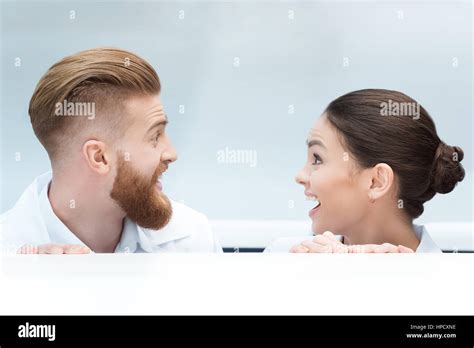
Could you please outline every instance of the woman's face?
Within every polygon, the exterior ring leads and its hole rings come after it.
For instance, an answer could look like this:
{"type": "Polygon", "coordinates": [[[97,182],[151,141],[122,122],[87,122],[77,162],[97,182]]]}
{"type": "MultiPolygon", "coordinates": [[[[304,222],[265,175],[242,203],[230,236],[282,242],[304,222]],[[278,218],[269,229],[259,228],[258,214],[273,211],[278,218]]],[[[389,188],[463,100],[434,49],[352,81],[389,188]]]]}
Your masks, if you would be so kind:
{"type": "Polygon", "coordinates": [[[359,170],[355,161],[349,152],[342,145],[336,131],[323,114],[316,122],[310,131],[307,141],[307,159],[305,165],[296,177],[297,183],[303,185],[308,199],[317,199],[319,205],[310,210],[309,215],[312,220],[312,229],[314,233],[319,234],[328,230],[336,234],[347,235],[350,228],[362,222],[369,208],[367,181],[363,170],[359,170]]]}

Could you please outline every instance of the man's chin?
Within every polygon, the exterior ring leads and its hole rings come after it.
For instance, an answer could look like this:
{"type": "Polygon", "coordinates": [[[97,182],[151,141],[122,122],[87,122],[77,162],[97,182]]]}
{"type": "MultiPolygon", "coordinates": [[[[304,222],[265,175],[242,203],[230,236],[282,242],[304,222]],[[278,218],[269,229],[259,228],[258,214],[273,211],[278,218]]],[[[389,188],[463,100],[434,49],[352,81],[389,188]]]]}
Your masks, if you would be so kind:
{"type": "Polygon", "coordinates": [[[156,189],[155,189],[150,192],[148,199],[133,199],[129,201],[120,200],[119,202],[127,217],[139,226],[143,228],[154,230],[159,230],[165,227],[171,219],[173,211],[171,203],[167,196],[162,192],[156,189]]]}
{"type": "Polygon", "coordinates": [[[151,187],[149,179],[142,178],[138,172],[134,170],[132,166],[125,161],[121,161],[118,166],[118,170],[110,196],[118,203],[129,219],[144,228],[157,230],[166,226],[170,221],[172,214],[172,209],[171,202],[162,191],[161,181],[154,179],[159,177],[156,173],[151,187]]]}
{"type": "Polygon", "coordinates": [[[167,226],[171,219],[172,215],[172,210],[171,206],[168,208],[166,208],[166,211],[170,213],[165,215],[161,214],[158,219],[148,220],[150,219],[144,219],[140,217],[134,218],[130,216],[128,217],[139,226],[146,229],[155,230],[159,230],[167,226]]]}

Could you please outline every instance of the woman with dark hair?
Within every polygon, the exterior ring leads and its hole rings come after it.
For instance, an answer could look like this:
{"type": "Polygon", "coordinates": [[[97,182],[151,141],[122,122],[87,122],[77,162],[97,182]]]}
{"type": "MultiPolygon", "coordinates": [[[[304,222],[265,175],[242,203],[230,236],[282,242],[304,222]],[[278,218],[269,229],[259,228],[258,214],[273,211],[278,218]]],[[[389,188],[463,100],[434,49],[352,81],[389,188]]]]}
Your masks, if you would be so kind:
{"type": "Polygon", "coordinates": [[[425,109],[413,99],[400,92],[380,89],[368,89],[351,92],[331,102],[310,131],[307,141],[307,161],[295,180],[303,186],[307,197],[318,201],[318,205],[309,212],[312,223],[312,231],[316,236],[313,240],[305,241],[308,237],[279,239],[271,244],[265,251],[321,252],[441,252],[423,226],[413,224],[413,220],[423,213],[423,204],[437,193],[449,193],[464,177],[464,169],[460,162],[463,158],[463,151],[460,147],[447,145],[438,136],[434,122],[425,109]]]}

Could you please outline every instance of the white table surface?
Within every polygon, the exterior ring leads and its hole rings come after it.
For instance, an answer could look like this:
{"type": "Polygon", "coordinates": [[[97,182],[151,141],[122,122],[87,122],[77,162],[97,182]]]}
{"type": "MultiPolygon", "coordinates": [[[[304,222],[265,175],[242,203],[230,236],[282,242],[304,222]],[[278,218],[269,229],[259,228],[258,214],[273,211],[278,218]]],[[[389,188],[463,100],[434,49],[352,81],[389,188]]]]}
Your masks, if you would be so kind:
{"type": "Polygon", "coordinates": [[[474,314],[473,282],[474,274],[474,254],[423,254],[347,255],[315,254],[310,255],[284,254],[150,254],[40,255],[1,255],[0,292],[0,315],[139,314],[309,314],[320,315],[343,314],[363,315],[367,314],[450,315],[474,314]]]}

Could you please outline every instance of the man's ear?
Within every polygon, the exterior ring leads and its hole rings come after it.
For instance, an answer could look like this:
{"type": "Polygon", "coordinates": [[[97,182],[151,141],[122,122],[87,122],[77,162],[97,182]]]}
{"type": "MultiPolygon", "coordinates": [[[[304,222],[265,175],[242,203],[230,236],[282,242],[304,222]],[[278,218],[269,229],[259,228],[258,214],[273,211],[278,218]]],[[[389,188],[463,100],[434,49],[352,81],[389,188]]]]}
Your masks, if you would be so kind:
{"type": "Polygon", "coordinates": [[[82,151],[83,156],[86,162],[90,169],[99,174],[107,174],[110,170],[110,160],[109,155],[106,151],[106,146],[103,142],[95,140],[88,140],[83,144],[82,151]]]}
{"type": "Polygon", "coordinates": [[[391,167],[387,164],[383,163],[379,163],[371,169],[371,185],[368,192],[369,200],[374,201],[380,198],[386,194],[391,188],[393,184],[394,180],[394,173],[391,167]]]}

